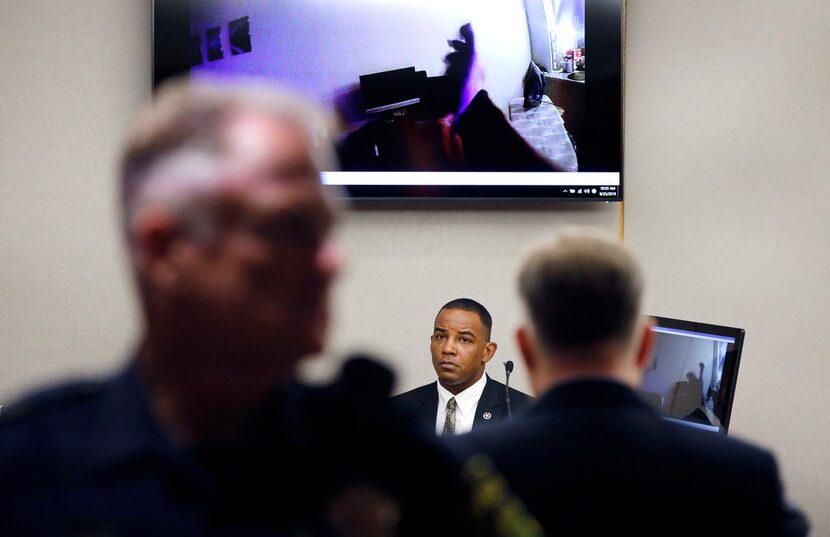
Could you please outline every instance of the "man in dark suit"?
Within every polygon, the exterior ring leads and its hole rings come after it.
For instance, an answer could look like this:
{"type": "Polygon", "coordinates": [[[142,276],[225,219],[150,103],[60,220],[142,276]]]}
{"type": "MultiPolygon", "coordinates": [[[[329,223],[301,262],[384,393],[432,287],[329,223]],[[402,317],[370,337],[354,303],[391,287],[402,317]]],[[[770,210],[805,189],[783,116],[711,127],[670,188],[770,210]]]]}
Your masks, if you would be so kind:
{"type": "Polygon", "coordinates": [[[458,439],[459,447],[486,454],[505,477],[513,491],[539,519],[548,535],[568,536],[621,535],[729,535],[806,535],[807,525],[803,517],[785,503],[773,454],[749,444],[713,433],[696,430],[666,421],[636,394],[653,340],[649,320],[640,314],[643,275],[636,261],[616,240],[578,232],[562,234],[530,255],[519,274],[519,285],[528,319],[517,331],[517,339],[538,400],[526,415],[500,428],[458,439]]]}
{"type": "Polygon", "coordinates": [[[509,388],[509,408],[507,399],[506,386],[485,374],[485,367],[495,354],[498,345],[490,340],[492,318],[484,306],[470,298],[459,298],[449,302],[440,309],[435,321],[430,347],[433,365],[438,377],[437,381],[396,396],[392,402],[424,430],[433,430],[440,435],[455,435],[481,429],[508,418],[510,414],[520,414],[530,406],[533,399],[525,394],[509,388]]]}

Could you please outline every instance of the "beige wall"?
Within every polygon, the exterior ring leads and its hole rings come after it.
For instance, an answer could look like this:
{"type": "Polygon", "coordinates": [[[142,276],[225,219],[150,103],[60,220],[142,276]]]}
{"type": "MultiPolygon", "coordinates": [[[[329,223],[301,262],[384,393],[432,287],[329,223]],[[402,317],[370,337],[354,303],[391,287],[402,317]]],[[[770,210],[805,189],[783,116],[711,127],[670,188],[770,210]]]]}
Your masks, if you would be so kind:
{"type": "Polygon", "coordinates": [[[747,332],[730,432],[769,445],[778,455],[792,499],[806,507],[814,523],[814,535],[830,535],[830,397],[826,396],[829,383],[830,331],[825,327],[830,314],[830,87],[830,32],[830,3],[813,1],[664,0],[628,1],[626,96],[626,242],[643,254],[651,284],[650,309],[653,313],[744,327],[747,332]]]}
{"type": "MultiPolygon", "coordinates": [[[[732,422],[733,433],[767,444],[779,455],[791,497],[809,512],[816,536],[830,534],[830,506],[826,492],[830,475],[830,399],[826,395],[830,332],[822,326],[830,314],[830,250],[827,246],[830,227],[830,153],[824,147],[830,140],[830,35],[826,30],[830,4],[811,0],[781,2],[770,0],[629,0],[626,95],[626,241],[642,254],[652,283],[647,305],[653,313],[746,327],[747,339],[732,422]]],[[[117,143],[134,109],[149,96],[149,3],[132,0],[1,0],[0,5],[2,68],[0,95],[0,402],[7,402],[29,385],[71,372],[101,371],[120,363],[137,328],[130,289],[119,250],[112,179],[117,143]]],[[[501,360],[518,358],[510,336],[520,313],[511,287],[516,256],[526,242],[561,224],[592,224],[616,233],[619,205],[535,206],[525,210],[500,204],[471,207],[456,204],[424,210],[401,207],[364,208],[350,215],[341,235],[351,262],[338,290],[333,350],[366,349],[382,355],[399,369],[400,390],[431,380],[426,344],[436,307],[461,294],[480,298],[494,313],[498,378],[501,360]]],[[[332,362],[317,362],[311,369],[323,375],[332,362]]],[[[527,387],[520,364],[515,385],[527,387]]]]}
{"type": "Polygon", "coordinates": [[[0,168],[0,404],[33,382],[81,370],[100,370],[113,365],[126,351],[136,323],[117,232],[114,174],[116,154],[123,133],[136,107],[150,95],[150,3],[134,1],[0,0],[0,168]]]}

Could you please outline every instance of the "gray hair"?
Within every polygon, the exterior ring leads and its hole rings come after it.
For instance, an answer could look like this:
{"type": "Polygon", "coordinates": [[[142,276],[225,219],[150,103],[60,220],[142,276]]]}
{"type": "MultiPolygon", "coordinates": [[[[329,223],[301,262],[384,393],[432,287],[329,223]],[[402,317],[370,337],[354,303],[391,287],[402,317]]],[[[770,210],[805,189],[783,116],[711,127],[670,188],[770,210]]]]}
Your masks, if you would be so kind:
{"type": "Polygon", "coordinates": [[[124,225],[128,235],[135,218],[146,205],[161,204],[177,214],[196,236],[210,233],[210,221],[190,203],[194,198],[209,191],[226,170],[223,142],[223,126],[232,113],[242,111],[257,111],[291,123],[307,138],[309,150],[318,170],[333,169],[336,161],[331,141],[332,126],[327,116],[310,103],[290,93],[250,81],[241,85],[178,80],[165,84],[155,95],[154,101],[140,113],[128,137],[121,161],[121,196],[124,225]]]}
{"type": "Polygon", "coordinates": [[[641,268],[632,254],[618,240],[597,233],[577,230],[566,230],[534,249],[524,262],[518,277],[519,290],[532,324],[542,345],[550,350],[575,351],[590,349],[597,345],[628,342],[633,335],[640,312],[644,281],[641,268]]]}

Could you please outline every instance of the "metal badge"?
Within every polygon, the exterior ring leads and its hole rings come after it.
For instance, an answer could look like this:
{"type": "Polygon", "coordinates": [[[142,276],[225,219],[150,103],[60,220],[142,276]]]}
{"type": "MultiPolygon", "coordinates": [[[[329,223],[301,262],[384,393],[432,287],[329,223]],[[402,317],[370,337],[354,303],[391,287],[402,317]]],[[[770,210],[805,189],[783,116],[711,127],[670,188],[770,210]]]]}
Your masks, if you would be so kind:
{"type": "Polygon", "coordinates": [[[488,411],[486,412],[484,412],[482,416],[484,418],[482,419],[488,420],[492,418],[492,414],[488,411]]]}

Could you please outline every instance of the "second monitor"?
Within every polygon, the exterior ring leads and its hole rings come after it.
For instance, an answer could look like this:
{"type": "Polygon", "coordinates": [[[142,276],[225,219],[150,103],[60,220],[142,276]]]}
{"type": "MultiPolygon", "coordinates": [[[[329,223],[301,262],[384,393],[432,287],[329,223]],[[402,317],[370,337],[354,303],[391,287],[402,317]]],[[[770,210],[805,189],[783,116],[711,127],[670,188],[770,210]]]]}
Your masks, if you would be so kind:
{"type": "Polygon", "coordinates": [[[668,419],[680,421],[684,424],[726,434],[728,429],[744,336],[743,329],[655,316],[656,324],[653,329],[657,336],[651,358],[645,372],[640,394],[664,413],[668,419]]]}

